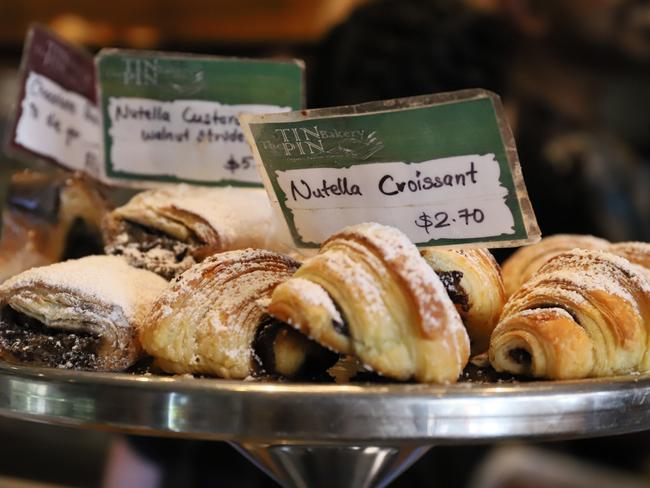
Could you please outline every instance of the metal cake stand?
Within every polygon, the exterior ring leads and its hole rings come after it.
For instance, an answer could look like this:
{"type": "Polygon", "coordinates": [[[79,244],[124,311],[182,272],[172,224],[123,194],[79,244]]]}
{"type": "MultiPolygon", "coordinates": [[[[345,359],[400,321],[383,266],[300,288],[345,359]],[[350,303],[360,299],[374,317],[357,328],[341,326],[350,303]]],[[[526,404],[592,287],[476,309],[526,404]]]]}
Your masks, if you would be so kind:
{"type": "Polygon", "coordinates": [[[285,487],[368,487],[385,486],[433,445],[514,439],[555,439],[610,435],[650,429],[650,374],[581,381],[481,384],[463,383],[448,386],[400,384],[327,385],[250,382],[124,374],[93,373],[14,366],[0,363],[0,414],[27,420],[128,433],[228,441],[285,487]]]}

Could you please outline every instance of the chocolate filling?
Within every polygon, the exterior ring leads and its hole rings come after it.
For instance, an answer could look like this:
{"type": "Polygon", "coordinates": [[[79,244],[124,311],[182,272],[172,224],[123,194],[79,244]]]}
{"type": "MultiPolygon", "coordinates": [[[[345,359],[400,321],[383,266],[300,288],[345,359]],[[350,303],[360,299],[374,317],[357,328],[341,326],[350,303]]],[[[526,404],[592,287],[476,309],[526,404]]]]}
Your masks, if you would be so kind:
{"type": "Polygon", "coordinates": [[[351,333],[350,331],[348,322],[345,315],[337,303],[332,300],[337,311],[338,311],[339,315],[342,319],[341,321],[334,319],[332,321],[332,325],[336,332],[346,337],[350,337],[351,333]]]}
{"type": "Polygon", "coordinates": [[[50,328],[39,321],[15,310],[9,306],[4,306],[0,311],[0,349],[13,361],[52,367],[83,369],[97,369],[97,351],[101,342],[100,338],[87,333],[66,331],[50,328]]]}
{"type": "Polygon", "coordinates": [[[525,366],[526,368],[530,368],[532,362],[532,358],[530,353],[526,350],[522,348],[516,348],[509,351],[508,353],[511,359],[517,364],[525,366]]]}
{"type": "Polygon", "coordinates": [[[180,262],[190,253],[192,246],[201,245],[196,239],[192,239],[188,242],[181,241],[159,230],[129,221],[124,221],[124,225],[130,242],[135,243],[140,251],[147,252],[153,249],[162,249],[170,251],[174,253],[176,261],[180,262]]]}
{"type": "Polygon", "coordinates": [[[314,380],[324,378],[327,370],[337,362],[338,358],[337,354],[321,346],[308,338],[287,324],[265,314],[256,331],[252,344],[252,352],[254,375],[258,377],[268,376],[273,377],[284,377],[296,380],[314,380]],[[288,334],[299,343],[299,347],[304,350],[304,359],[291,374],[280,374],[276,368],[276,360],[275,343],[281,334],[288,334]]]}
{"type": "Polygon", "coordinates": [[[466,291],[460,284],[460,282],[463,276],[463,273],[459,271],[440,271],[436,273],[440,279],[453,303],[460,306],[463,311],[467,312],[469,309],[469,297],[466,291]]]}

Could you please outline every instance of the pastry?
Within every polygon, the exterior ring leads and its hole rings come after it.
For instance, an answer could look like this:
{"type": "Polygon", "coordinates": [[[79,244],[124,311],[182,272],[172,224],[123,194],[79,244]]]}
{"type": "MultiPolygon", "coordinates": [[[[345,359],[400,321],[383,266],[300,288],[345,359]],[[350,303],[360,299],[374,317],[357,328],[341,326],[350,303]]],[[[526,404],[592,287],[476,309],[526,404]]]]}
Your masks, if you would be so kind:
{"type": "Polygon", "coordinates": [[[168,279],[173,278],[214,253],[250,247],[278,250],[288,250],[290,240],[283,224],[275,219],[267,195],[263,189],[225,187],[221,188],[200,188],[181,185],[165,189],[145,191],[135,196],[125,205],[116,209],[105,219],[103,228],[106,254],[123,255],[132,265],[153,271],[168,279]]]}
{"type": "Polygon", "coordinates": [[[498,371],[541,378],[560,379],[603,376],[650,369],[650,282],[641,267],[609,252],[576,249],[558,255],[549,261],[507,301],[499,323],[493,333],[490,344],[489,356],[492,366],[498,371]]]}
{"type": "Polygon", "coordinates": [[[530,279],[543,264],[556,255],[575,248],[598,250],[605,250],[610,244],[607,240],[588,235],[558,234],[542,239],[539,243],[520,248],[502,264],[502,274],[507,297],[511,296],[522,284],[530,279]]]}
{"type": "Polygon", "coordinates": [[[292,276],[299,264],[287,256],[270,251],[247,249],[216,254],[191,268],[177,278],[154,306],[151,318],[141,331],[140,338],[145,350],[156,358],[156,362],[163,370],[173,373],[205,373],[233,379],[242,379],[252,376],[279,376],[287,378],[307,378],[319,372],[324,372],[337,361],[337,356],[308,339],[292,328],[266,315],[259,301],[269,298],[275,286],[292,276]]]}
{"type": "Polygon", "coordinates": [[[109,205],[97,186],[93,184],[80,174],[58,173],[54,175],[48,175],[31,171],[24,171],[12,175],[7,198],[2,217],[2,228],[0,240],[0,282],[31,267],[51,264],[64,259],[102,252],[102,246],[100,226],[102,218],[109,211],[109,205]]]}
{"type": "Polygon", "coordinates": [[[481,249],[451,250],[430,247],[421,249],[420,253],[436,273],[445,287],[450,298],[455,305],[467,330],[470,339],[472,356],[488,350],[490,336],[497,323],[505,302],[505,291],[499,267],[489,250],[481,249]]]}
{"type": "Polygon", "coordinates": [[[414,379],[421,382],[455,382],[467,362],[469,354],[469,341],[461,320],[439,279],[405,235],[397,229],[373,223],[367,223],[348,227],[330,237],[322,246],[318,254],[306,260],[294,276],[276,288],[267,309],[270,315],[293,326],[314,340],[338,352],[355,356],[368,368],[387,377],[402,380],[414,379]]]}
{"type": "Polygon", "coordinates": [[[623,257],[632,263],[639,265],[648,270],[650,270],[650,243],[644,242],[622,242],[620,243],[613,244],[608,247],[608,251],[623,257]]]}
{"type": "Polygon", "coordinates": [[[93,370],[117,371],[127,369],[140,357],[141,351],[136,330],[148,315],[155,299],[167,285],[166,281],[153,273],[132,268],[120,257],[90,256],[83,258],[31,269],[11,278],[0,286],[0,358],[10,362],[54,367],[93,370]]]}

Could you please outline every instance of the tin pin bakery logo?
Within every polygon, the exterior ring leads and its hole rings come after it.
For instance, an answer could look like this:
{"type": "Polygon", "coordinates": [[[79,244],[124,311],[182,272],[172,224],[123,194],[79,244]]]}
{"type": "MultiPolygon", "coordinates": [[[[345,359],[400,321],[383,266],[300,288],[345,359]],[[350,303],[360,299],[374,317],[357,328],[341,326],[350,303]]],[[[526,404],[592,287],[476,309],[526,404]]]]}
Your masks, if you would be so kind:
{"type": "Polygon", "coordinates": [[[261,141],[261,146],[266,150],[277,156],[281,156],[290,159],[314,159],[326,157],[337,158],[344,157],[365,160],[382,149],[385,145],[377,136],[376,131],[369,131],[364,129],[354,130],[325,129],[316,125],[309,127],[287,128],[274,129],[274,139],[261,141]]]}

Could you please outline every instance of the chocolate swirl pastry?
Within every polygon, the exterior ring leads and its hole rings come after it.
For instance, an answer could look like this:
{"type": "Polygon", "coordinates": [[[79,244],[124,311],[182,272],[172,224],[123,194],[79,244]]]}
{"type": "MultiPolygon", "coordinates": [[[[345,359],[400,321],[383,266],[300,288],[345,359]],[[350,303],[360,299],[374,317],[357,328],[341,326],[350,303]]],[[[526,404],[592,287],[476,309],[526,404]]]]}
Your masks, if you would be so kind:
{"type": "Polygon", "coordinates": [[[644,242],[622,242],[620,243],[613,244],[607,248],[607,251],[625,258],[632,263],[645,268],[646,272],[650,274],[650,243],[644,242]]]}
{"type": "Polygon", "coordinates": [[[604,250],[610,245],[607,240],[588,235],[558,234],[544,238],[539,243],[520,248],[502,264],[502,273],[507,296],[513,295],[519,288],[524,283],[534,276],[537,271],[548,261],[555,256],[575,248],[595,250],[604,250]]]}
{"type": "Polygon", "coordinates": [[[607,240],[588,235],[559,234],[544,238],[539,243],[521,248],[503,263],[502,270],[507,296],[514,294],[521,285],[533,277],[538,270],[553,257],[567,251],[574,249],[602,250],[624,257],[631,262],[650,269],[650,244],[643,242],[624,242],[612,244],[607,240]]]}
{"type": "Polygon", "coordinates": [[[275,287],[294,273],[300,264],[287,256],[269,251],[248,249],[227,252],[211,256],[179,276],[155,304],[150,320],[141,331],[140,337],[145,350],[156,359],[156,363],[165,371],[173,373],[190,373],[209,374],[232,379],[242,379],[252,376],[271,376],[295,379],[307,379],[324,372],[337,361],[338,356],[303,336],[288,325],[266,315],[258,301],[269,298],[275,287]]]}
{"type": "Polygon", "coordinates": [[[102,252],[101,220],[111,208],[98,187],[80,174],[58,173],[54,175],[48,175],[31,171],[23,171],[12,176],[2,216],[2,232],[0,240],[0,282],[31,267],[48,265],[65,259],[102,252]]]}
{"type": "Polygon", "coordinates": [[[141,356],[141,349],[137,336],[137,329],[146,318],[156,297],[163,291],[167,284],[161,277],[147,271],[131,268],[122,258],[103,256],[91,256],[83,258],[31,269],[11,278],[0,286],[0,358],[10,362],[62,368],[114,371],[125,370],[141,356]]]}
{"type": "Polygon", "coordinates": [[[507,301],[499,323],[493,332],[489,352],[490,362],[497,371],[548,379],[562,379],[605,376],[630,372],[650,370],[650,281],[644,269],[623,258],[607,252],[573,249],[550,260],[507,301]]]}
{"type": "Polygon", "coordinates": [[[168,279],[174,278],[208,256],[223,251],[247,248],[263,248],[283,251],[290,249],[290,240],[283,224],[275,219],[265,190],[227,187],[223,188],[201,188],[179,185],[168,189],[145,191],[135,196],[125,205],[116,209],[108,215],[104,222],[103,229],[106,254],[125,256],[131,265],[150,270],[168,279]]]}
{"type": "Polygon", "coordinates": [[[421,249],[421,254],[426,261],[434,270],[442,282],[451,300],[455,305],[467,330],[470,339],[472,356],[487,351],[491,334],[498,321],[506,299],[504,286],[499,267],[489,250],[480,249],[450,250],[430,247],[421,249]]]}
{"type": "Polygon", "coordinates": [[[293,277],[276,287],[267,310],[270,315],[293,326],[315,341],[333,350],[357,357],[365,366],[382,375],[399,380],[414,379],[421,382],[455,382],[469,358],[469,341],[461,320],[442,283],[406,236],[397,229],[373,223],[367,223],[348,227],[330,237],[322,246],[317,255],[307,259],[293,277]]]}

